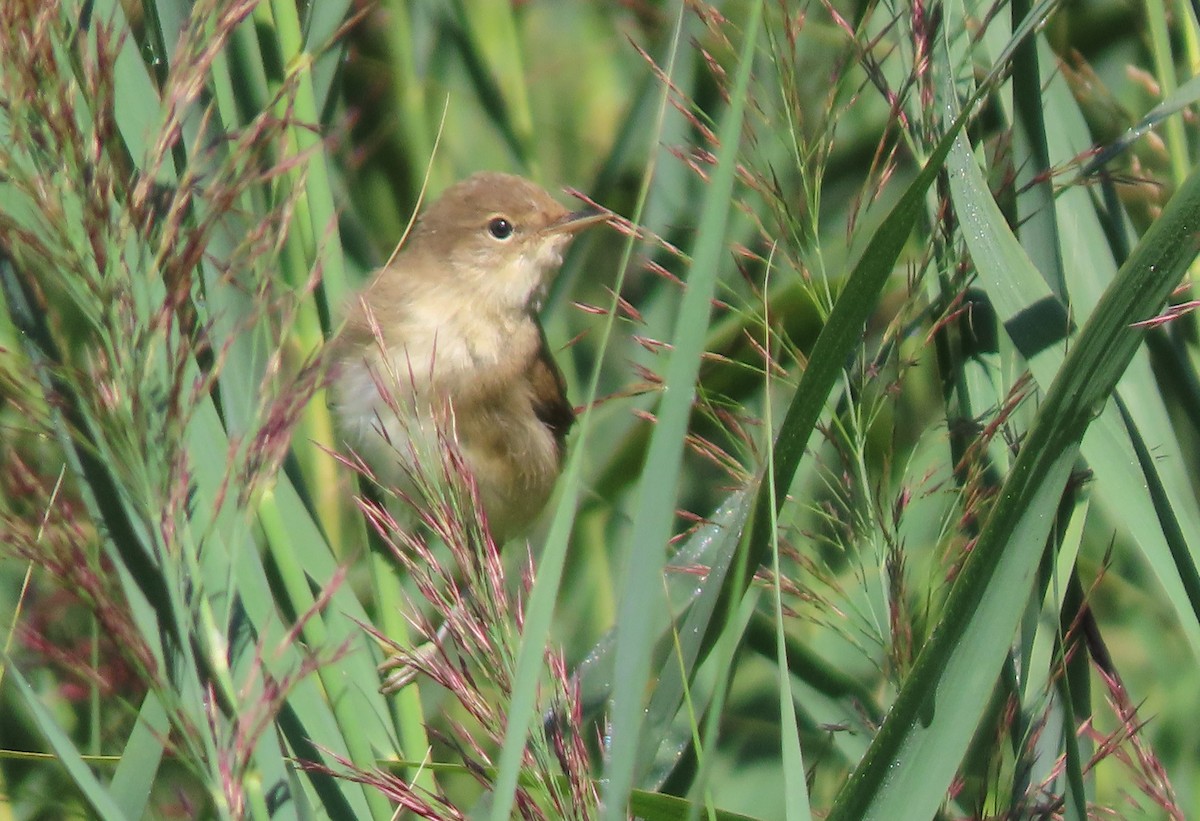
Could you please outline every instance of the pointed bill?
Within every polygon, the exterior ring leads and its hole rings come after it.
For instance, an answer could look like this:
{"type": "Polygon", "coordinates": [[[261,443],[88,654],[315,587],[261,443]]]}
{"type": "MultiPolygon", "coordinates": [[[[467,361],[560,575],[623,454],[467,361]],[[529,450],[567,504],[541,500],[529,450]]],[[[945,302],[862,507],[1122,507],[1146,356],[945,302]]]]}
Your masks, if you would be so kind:
{"type": "Polygon", "coordinates": [[[571,212],[547,226],[545,230],[549,233],[557,233],[572,234],[596,224],[608,221],[609,213],[592,208],[571,212]]]}

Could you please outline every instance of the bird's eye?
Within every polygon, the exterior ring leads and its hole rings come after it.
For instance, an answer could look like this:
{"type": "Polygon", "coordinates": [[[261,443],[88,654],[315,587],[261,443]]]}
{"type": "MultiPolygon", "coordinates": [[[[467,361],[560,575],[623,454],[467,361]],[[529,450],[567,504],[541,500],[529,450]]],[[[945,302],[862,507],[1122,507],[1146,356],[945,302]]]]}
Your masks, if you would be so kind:
{"type": "Polygon", "coordinates": [[[497,216],[493,218],[488,222],[487,229],[490,235],[494,238],[501,241],[509,239],[513,234],[515,229],[513,225],[507,218],[497,216]]]}

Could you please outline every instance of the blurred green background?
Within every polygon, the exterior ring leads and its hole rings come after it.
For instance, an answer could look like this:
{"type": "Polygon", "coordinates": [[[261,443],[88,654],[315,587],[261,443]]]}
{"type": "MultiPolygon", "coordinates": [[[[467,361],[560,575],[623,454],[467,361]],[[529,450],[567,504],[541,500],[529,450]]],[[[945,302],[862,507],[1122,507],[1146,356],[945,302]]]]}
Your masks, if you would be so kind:
{"type": "Polygon", "coordinates": [[[1190,313],[1142,333],[1104,295],[1147,231],[1178,252],[1155,263],[1186,305],[1198,212],[1188,181],[1200,150],[1195,124],[1200,41],[1195,4],[1093,0],[1061,3],[445,2],[59,2],[0,11],[0,432],[0,817],[388,817],[406,786],[444,792],[435,814],[507,817],[513,788],[525,817],[619,817],[631,795],[637,816],[792,818],[1191,817],[1197,813],[1200,617],[1196,332],[1190,313]],[[505,551],[509,615],[520,598],[526,635],[547,635],[581,677],[576,735],[590,755],[580,775],[549,750],[556,686],[535,648],[521,669],[512,631],[494,625],[505,671],[476,666],[470,688],[506,720],[529,722],[532,754],[463,706],[464,694],[426,681],[389,700],[377,694],[379,653],[360,621],[404,643],[417,594],[363,521],[357,476],[336,461],[319,355],[353,293],[399,242],[419,200],[483,168],[527,175],[569,203],[577,190],[637,228],[592,230],[574,245],[541,316],[582,418],[560,496],[523,546],[505,551]],[[1062,441],[1035,437],[1055,378],[1068,395],[1062,441]],[[1105,380],[1120,384],[1118,401],[1069,404],[1105,380]],[[1089,316],[1113,346],[1076,355],[1089,316]],[[1016,468],[1025,441],[1045,446],[1047,470],[1016,468]],[[938,145],[970,97],[965,143],[938,145]],[[1045,24],[1014,50],[1011,35],[1028,12],[1045,24]],[[765,477],[781,476],[773,521],[767,511],[765,477]],[[336,776],[294,770],[294,760],[321,760],[336,776]],[[525,590],[519,577],[531,562],[546,586],[525,590]]]}

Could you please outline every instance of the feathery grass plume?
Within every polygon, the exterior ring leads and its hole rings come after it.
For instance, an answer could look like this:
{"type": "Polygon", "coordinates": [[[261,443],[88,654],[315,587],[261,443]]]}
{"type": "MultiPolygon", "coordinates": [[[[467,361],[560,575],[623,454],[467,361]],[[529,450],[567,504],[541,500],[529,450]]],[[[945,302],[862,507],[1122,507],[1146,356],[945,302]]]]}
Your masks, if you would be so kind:
{"type": "MultiPolygon", "coordinates": [[[[281,279],[279,260],[303,189],[280,186],[307,157],[288,141],[290,131],[316,127],[293,117],[302,75],[290,73],[262,108],[233,110],[219,92],[230,51],[261,2],[206,0],[193,5],[154,76],[138,57],[134,32],[116,4],[6,2],[0,10],[0,274],[5,347],[0,379],[3,551],[34,564],[34,605],[69,589],[87,610],[72,630],[93,640],[72,659],[59,647],[56,662],[89,671],[87,713],[94,749],[131,751],[114,776],[122,786],[136,768],[149,789],[159,771],[164,751],[185,768],[221,817],[267,817],[267,803],[327,801],[365,811],[371,800],[288,779],[286,757],[317,742],[343,751],[356,729],[337,722],[308,679],[352,662],[343,638],[316,641],[328,613],[346,607],[339,574],[322,580],[322,593],[311,600],[273,601],[255,540],[255,516],[291,479],[278,474],[300,414],[324,384],[322,360],[292,351],[288,340],[322,273],[315,265],[298,282],[281,279]],[[133,679],[113,692],[115,670],[131,671],[133,679]],[[288,712],[301,720],[275,724],[288,712]]],[[[103,816],[113,800],[106,787],[79,774],[80,800],[103,816]]],[[[49,726],[46,735],[68,761],[79,753],[49,726]]],[[[36,632],[41,619],[37,606],[25,617],[36,632]]],[[[48,665],[24,655],[31,671],[48,665]]]]}
{"type": "Polygon", "coordinates": [[[58,671],[60,695],[68,702],[84,701],[94,689],[102,699],[138,699],[147,687],[161,684],[160,672],[151,651],[125,607],[113,606],[122,599],[111,560],[98,550],[99,537],[81,504],[61,487],[62,476],[53,479],[42,475],[25,462],[20,451],[6,446],[0,461],[0,497],[13,501],[0,509],[0,539],[5,557],[20,559],[36,570],[25,602],[19,637],[25,652],[14,657],[29,669],[44,667],[58,671]],[[86,629],[92,625],[82,614],[94,615],[97,631],[86,629]]]}
{"type": "Polygon", "coordinates": [[[305,653],[301,663],[278,678],[272,674],[266,657],[270,654],[278,657],[298,643],[307,621],[320,617],[343,582],[345,573],[339,572],[327,585],[309,612],[300,614],[296,622],[275,647],[266,647],[261,640],[256,643],[243,681],[238,682],[238,711],[232,712],[222,703],[226,698],[212,683],[208,687],[205,701],[208,732],[216,742],[216,766],[225,805],[235,818],[250,815],[246,802],[253,799],[254,752],[266,735],[271,733],[293,690],[323,667],[334,665],[349,651],[348,645],[305,653]]]}
{"type": "MultiPolygon", "coordinates": [[[[1147,743],[1145,731],[1147,720],[1139,718],[1138,710],[1118,674],[1101,669],[1097,665],[1097,673],[1105,688],[1105,699],[1111,711],[1116,727],[1106,734],[1096,728],[1097,717],[1092,717],[1080,728],[1097,746],[1092,758],[1087,764],[1087,769],[1091,770],[1110,760],[1130,774],[1131,783],[1151,803],[1146,809],[1153,812],[1162,812],[1173,821],[1182,821],[1187,815],[1175,793],[1166,769],[1152,747],[1147,743]]],[[[1131,794],[1126,794],[1126,801],[1136,808],[1142,803],[1131,794]]]]}

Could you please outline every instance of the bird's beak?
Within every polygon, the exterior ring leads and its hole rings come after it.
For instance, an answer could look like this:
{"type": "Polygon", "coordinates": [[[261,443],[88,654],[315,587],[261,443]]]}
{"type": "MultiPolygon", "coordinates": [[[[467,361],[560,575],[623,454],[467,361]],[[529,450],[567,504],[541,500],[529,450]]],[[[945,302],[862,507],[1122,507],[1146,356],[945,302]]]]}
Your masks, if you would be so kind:
{"type": "Polygon", "coordinates": [[[610,214],[591,208],[578,211],[571,212],[547,226],[546,231],[552,233],[573,234],[588,227],[608,220],[610,214]]]}

